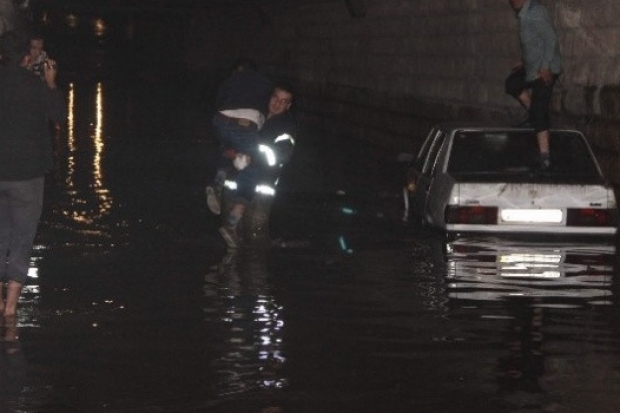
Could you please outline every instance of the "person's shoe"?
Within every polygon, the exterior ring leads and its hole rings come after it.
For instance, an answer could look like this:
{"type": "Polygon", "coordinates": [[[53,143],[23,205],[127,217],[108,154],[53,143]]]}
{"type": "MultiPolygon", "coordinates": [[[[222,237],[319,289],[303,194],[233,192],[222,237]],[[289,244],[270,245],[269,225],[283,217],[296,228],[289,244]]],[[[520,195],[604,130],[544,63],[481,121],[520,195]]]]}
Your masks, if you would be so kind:
{"type": "Polygon", "coordinates": [[[229,249],[234,249],[238,248],[239,242],[238,236],[235,228],[226,225],[219,228],[218,230],[227,245],[229,249]]]}
{"type": "Polygon", "coordinates": [[[539,169],[542,171],[547,171],[551,168],[550,159],[548,155],[541,155],[539,158],[538,163],[539,169]]]}
{"type": "Polygon", "coordinates": [[[206,193],[207,205],[209,209],[213,214],[217,215],[221,215],[221,207],[219,191],[213,186],[210,185],[206,187],[206,193]]]}

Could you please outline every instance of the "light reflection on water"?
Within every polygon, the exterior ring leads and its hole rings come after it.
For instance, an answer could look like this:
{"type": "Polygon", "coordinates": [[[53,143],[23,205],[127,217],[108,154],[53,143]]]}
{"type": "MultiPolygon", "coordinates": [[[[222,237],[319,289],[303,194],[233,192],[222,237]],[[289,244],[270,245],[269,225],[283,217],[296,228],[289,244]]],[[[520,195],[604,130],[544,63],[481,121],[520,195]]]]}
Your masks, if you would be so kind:
{"type": "MultiPolygon", "coordinates": [[[[336,375],[341,371],[330,364],[355,365],[356,374],[364,375],[363,361],[380,368],[367,373],[367,381],[348,378],[348,386],[327,375],[315,383],[325,382],[323,390],[341,386],[354,389],[367,387],[380,394],[397,381],[404,394],[423,394],[422,399],[414,401],[403,395],[396,410],[393,405],[383,411],[410,411],[402,406],[408,403],[425,411],[462,412],[459,406],[444,398],[445,394],[466,394],[483,402],[476,411],[489,412],[555,411],[586,411],[595,404],[601,412],[611,412],[620,390],[617,372],[620,367],[620,340],[611,316],[617,311],[614,281],[617,271],[615,246],[607,244],[558,244],[502,242],[496,239],[461,239],[447,244],[439,237],[416,235],[408,241],[409,270],[403,271],[403,252],[397,251],[356,248],[354,253],[329,265],[333,270],[315,283],[310,282],[311,274],[306,274],[294,300],[308,306],[320,302],[314,309],[314,316],[304,320],[322,328],[333,353],[330,362],[318,365],[336,375]],[[596,389],[594,377],[603,377],[604,384],[596,389]],[[311,294],[315,299],[304,299],[311,294]]],[[[310,350],[296,357],[307,357],[317,364],[317,356],[310,350]]],[[[322,348],[321,342],[307,346],[322,348]]]]}
{"type": "MultiPolygon", "coordinates": [[[[446,291],[450,305],[450,318],[455,324],[452,339],[483,344],[503,343],[503,349],[486,368],[494,374],[499,396],[516,409],[533,408],[557,410],[573,404],[584,406],[575,394],[578,389],[591,388],[588,377],[609,377],[618,367],[620,340],[610,327],[607,315],[618,304],[614,293],[614,279],[617,275],[616,250],[614,245],[606,243],[573,244],[563,243],[552,244],[513,242],[489,238],[471,239],[459,239],[445,245],[446,291]]],[[[615,394],[619,383],[606,382],[604,393],[615,394]]]]}
{"type": "MultiPolygon", "coordinates": [[[[102,166],[106,146],[104,132],[105,118],[104,95],[104,85],[99,81],[95,86],[92,105],[92,110],[91,114],[77,113],[84,108],[76,103],[76,87],[73,82],[69,86],[67,101],[68,107],[68,117],[66,142],[61,143],[59,151],[57,155],[59,160],[64,162],[60,167],[60,173],[64,175],[64,179],[58,182],[66,182],[64,190],[69,198],[63,212],[65,216],[78,224],[88,227],[97,224],[98,230],[102,230],[101,226],[105,217],[109,215],[114,203],[114,199],[106,183],[104,170],[102,166]],[[84,128],[77,129],[76,118],[82,119],[88,126],[84,128]]],[[[83,93],[91,93],[85,89],[83,93]]]]}
{"type": "Polygon", "coordinates": [[[521,243],[489,239],[459,239],[446,245],[446,251],[448,290],[449,297],[456,300],[487,301],[501,301],[513,298],[536,299],[539,306],[557,306],[612,305],[612,294],[615,254],[615,246],[611,244],[567,244],[521,243]]]}
{"type": "MultiPolygon", "coordinates": [[[[56,255],[64,249],[75,256],[87,256],[93,249],[104,253],[115,246],[112,229],[122,223],[114,222],[115,217],[111,216],[115,207],[115,200],[106,178],[106,171],[104,165],[107,145],[105,128],[106,122],[105,86],[102,82],[92,83],[69,83],[66,88],[67,120],[65,126],[55,130],[54,143],[55,166],[53,173],[46,181],[46,205],[40,232],[33,250],[28,276],[29,280],[20,302],[19,322],[22,327],[39,325],[38,315],[41,296],[32,292],[39,289],[39,278],[47,276],[45,266],[46,254],[53,250],[56,255]]],[[[74,313],[74,309],[57,309],[58,314],[74,313]]]]}
{"type": "Polygon", "coordinates": [[[93,243],[98,239],[103,242],[109,242],[111,228],[114,224],[109,218],[115,207],[115,200],[106,178],[104,163],[107,145],[105,131],[106,118],[105,97],[105,85],[100,82],[95,84],[81,84],[69,83],[66,92],[66,99],[68,115],[66,125],[55,137],[55,166],[53,175],[48,180],[47,201],[52,210],[43,217],[43,223],[56,231],[56,240],[62,239],[61,234],[72,235],[79,234],[93,243]]]}
{"type": "Polygon", "coordinates": [[[205,322],[220,324],[224,340],[221,353],[213,362],[218,377],[215,391],[219,397],[226,398],[255,392],[259,390],[280,389],[287,385],[287,380],[282,371],[286,358],[282,352],[283,340],[283,330],[285,326],[284,310],[273,295],[266,264],[266,256],[263,252],[241,251],[226,254],[218,265],[214,266],[205,277],[204,294],[206,299],[205,308],[205,322]]]}

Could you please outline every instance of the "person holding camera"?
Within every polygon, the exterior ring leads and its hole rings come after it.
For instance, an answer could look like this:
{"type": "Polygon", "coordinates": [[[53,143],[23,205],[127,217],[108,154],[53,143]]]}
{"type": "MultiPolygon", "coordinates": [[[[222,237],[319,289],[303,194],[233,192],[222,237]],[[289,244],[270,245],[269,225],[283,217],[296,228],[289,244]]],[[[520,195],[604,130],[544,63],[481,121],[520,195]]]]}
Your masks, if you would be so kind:
{"type": "Polygon", "coordinates": [[[66,106],[56,83],[57,70],[55,61],[49,58],[44,62],[43,80],[28,69],[29,37],[23,31],[14,30],[4,33],[0,38],[0,142],[0,314],[6,317],[15,316],[18,301],[27,278],[31,253],[43,206],[44,176],[53,164],[49,121],[62,122],[66,119],[66,106]]]}
{"type": "Polygon", "coordinates": [[[26,58],[25,66],[43,79],[45,74],[44,67],[45,63],[47,59],[47,54],[45,50],[45,41],[43,36],[39,34],[34,34],[30,36],[29,44],[29,52],[26,58]]]}

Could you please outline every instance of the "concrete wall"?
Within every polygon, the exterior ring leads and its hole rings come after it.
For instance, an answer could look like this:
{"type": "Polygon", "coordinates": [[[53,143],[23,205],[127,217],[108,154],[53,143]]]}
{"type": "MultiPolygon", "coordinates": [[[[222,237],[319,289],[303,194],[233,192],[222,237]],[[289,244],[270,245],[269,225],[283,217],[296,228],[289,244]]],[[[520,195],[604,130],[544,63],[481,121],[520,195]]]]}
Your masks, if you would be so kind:
{"type": "MultiPolygon", "coordinates": [[[[357,136],[397,150],[415,150],[420,143],[411,136],[422,136],[430,123],[440,119],[497,119],[513,123],[525,117],[520,108],[503,90],[503,81],[513,63],[520,58],[515,16],[505,0],[364,0],[365,17],[353,18],[344,0],[307,2],[282,2],[278,8],[265,6],[261,9],[233,9],[195,16],[190,43],[194,65],[215,68],[242,54],[257,59],[267,75],[291,79],[298,88],[297,114],[306,121],[330,127],[333,132],[357,136]]],[[[620,3],[615,0],[543,0],[553,18],[560,40],[564,63],[564,72],[555,90],[553,105],[554,123],[578,127],[585,130],[607,172],[616,182],[620,182],[619,152],[620,88],[620,3]]]]}

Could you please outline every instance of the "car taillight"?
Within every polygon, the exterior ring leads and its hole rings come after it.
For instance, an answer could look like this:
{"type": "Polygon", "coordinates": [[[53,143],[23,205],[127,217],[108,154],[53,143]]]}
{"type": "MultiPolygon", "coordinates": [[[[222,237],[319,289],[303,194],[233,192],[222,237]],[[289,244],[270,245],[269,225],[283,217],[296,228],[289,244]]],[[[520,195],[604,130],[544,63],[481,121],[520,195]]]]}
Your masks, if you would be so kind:
{"type": "Polygon", "coordinates": [[[592,226],[596,227],[601,226],[616,226],[618,223],[618,211],[615,209],[576,208],[575,208],[571,208],[567,210],[566,226],[592,226]]]}
{"type": "Polygon", "coordinates": [[[445,212],[445,222],[448,224],[463,224],[486,225],[493,225],[497,224],[498,216],[498,211],[497,207],[471,206],[459,206],[447,205],[445,212]]]}

